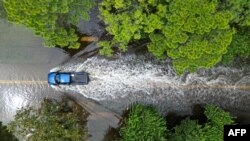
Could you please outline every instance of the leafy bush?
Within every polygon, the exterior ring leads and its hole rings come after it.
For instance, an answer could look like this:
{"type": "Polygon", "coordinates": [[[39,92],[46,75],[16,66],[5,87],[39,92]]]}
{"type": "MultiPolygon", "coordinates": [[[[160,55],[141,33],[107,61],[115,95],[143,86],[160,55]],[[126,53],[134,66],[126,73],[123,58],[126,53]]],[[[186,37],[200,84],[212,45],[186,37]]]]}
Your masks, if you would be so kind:
{"type": "Polygon", "coordinates": [[[162,117],[160,115],[154,108],[150,107],[144,107],[144,106],[140,104],[135,104],[131,109],[129,114],[129,118],[125,121],[125,123],[121,129],[120,128],[121,140],[124,141],[165,141],[167,132],[166,123],[162,117]]]}
{"type": "Polygon", "coordinates": [[[7,12],[7,16],[8,20],[14,23],[22,24],[34,30],[35,34],[41,36],[45,41],[45,46],[50,47],[58,46],[62,47],[75,48],[79,48],[78,38],[72,25],[77,25],[79,19],[89,20],[88,11],[94,6],[94,2],[91,0],[48,0],[44,1],[30,0],[3,0],[5,8],[7,12]]]}
{"type": "Polygon", "coordinates": [[[155,56],[160,59],[164,59],[166,55],[172,58],[174,67],[177,73],[181,74],[187,71],[193,72],[200,68],[210,68],[220,61],[228,46],[231,42],[234,30],[230,28],[229,23],[232,18],[232,14],[226,10],[217,11],[218,4],[217,0],[168,0],[164,1],[150,0],[145,1],[143,0],[103,0],[99,7],[101,17],[107,25],[106,29],[113,37],[112,41],[104,41],[99,44],[104,47],[103,48],[102,54],[112,55],[111,46],[118,45],[121,51],[126,51],[129,43],[136,40],[145,39],[149,38],[151,42],[148,46],[149,51],[155,56]]]}
{"type": "Polygon", "coordinates": [[[241,29],[234,35],[233,40],[228,49],[227,53],[224,55],[223,56],[222,63],[225,64],[231,64],[235,58],[240,57],[238,58],[247,59],[250,55],[250,27],[246,27],[248,28],[243,28],[241,29]]]}
{"type": "Polygon", "coordinates": [[[223,126],[227,124],[233,124],[234,122],[234,118],[229,115],[230,114],[221,109],[213,105],[207,105],[205,108],[205,114],[208,119],[206,123],[203,125],[198,124],[198,121],[194,120],[191,120],[188,118],[182,121],[180,125],[175,127],[174,130],[174,134],[173,132],[170,136],[170,140],[175,141],[202,141],[200,140],[209,141],[223,141],[223,126]]]}
{"type": "Polygon", "coordinates": [[[31,107],[23,109],[17,112],[15,116],[15,120],[8,125],[8,129],[17,135],[23,138],[31,134],[29,140],[34,141],[75,141],[86,140],[87,136],[87,130],[85,127],[86,120],[88,113],[83,111],[78,105],[74,104],[70,106],[65,100],[61,103],[53,100],[44,100],[44,101],[39,109],[35,109],[31,107]]]}

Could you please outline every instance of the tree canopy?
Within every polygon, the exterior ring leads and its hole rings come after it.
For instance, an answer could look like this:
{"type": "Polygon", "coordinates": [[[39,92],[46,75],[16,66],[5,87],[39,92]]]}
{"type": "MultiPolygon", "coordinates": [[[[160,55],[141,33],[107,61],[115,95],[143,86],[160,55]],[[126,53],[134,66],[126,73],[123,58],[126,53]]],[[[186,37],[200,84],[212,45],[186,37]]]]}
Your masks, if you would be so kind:
{"type": "Polygon", "coordinates": [[[228,50],[226,54],[223,55],[222,63],[227,65],[232,63],[235,58],[237,58],[246,59],[250,57],[250,26],[246,27],[243,27],[237,30],[237,33],[234,35],[232,43],[230,45],[227,50],[228,50]]]}
{"type": "Polygon", "coordinates": [[[0,0],[0,18],[5,19],[7,15],[7,14],[5,10],[3,4],[3,2],[4,1],[0,0]]]}
{"type": "Polygon", "coordinates": [[[250,26],[250,0],[220,0],[221,2],[221,9],[226,9],[230,10],[233,16],[231,23],[235,24],[239,26],[250,26]]]}
{"type": "Polygon", "coordinates": [[[144,106],[140,104],[135,104],[137,105],[132,106],[131,111],[130,109],[129,115],[120,131],[121,137],[121,141],[144,141],[148,140],[153,141],[165,141],[166,139],[167,132],[166,123],[159,113],[153,108],[151,107],[144,107],[144,106]]]}
{"type": "Polygon", "coordinates": [[[140,104],[135,104],[131,109],[127,118],[124,119],[124,123],[119,130],[120,136],[118,140],[125,141],[143,141],[147,140],[152,141],[164,141],[168,140],[173,141],[223,141],[223,126],[226,125],[234,124],[234,118],[227,112],[216,106],[212,105],[206,105],[205,110],[203,114],[206,116],[206,120],[201,123],[199,123],[197,119],[192,119],[188,117],[183,120],[181,120],[180,124],[176,125],[172,128],[168,128],[168,124],[166,124],[166,120],[161,116],[159,114],[153,107],[144,106],[140,104]]]}
{"type": "Polygon", "coordinates": [[[75,48],[79,48],[80,44],[78,42],[78,37],[75,32],[74,26],[78,24],[79,19],[89,20],[89,16],[88,11],[94,6],[94,2],[91,0],[48,0],[44,1],[34,0],[3,0],[5,11],[6,9],[8,20],[14,23],[21,24],[33,29],[36,35],[41,36],[45,41],[45,46],[50,47],[60,46],[61,47],[75,48]]]}
{"type": "Polygon", "coordinates": [[[122,51],[126,51],[129,43],[136,40],[145,39],[149,38],[151,42],[148,46],[148,50],[155,56],[160,59],[163,59],[167,56],[173,60],[173,65],[177,73],[181,74],[187,71],[193,72],[200,68],[209,68],[221,61],[222,55],[226,53],[228,45],[231,43],[233,35],[235,31],[231,28],[229,24],[233,17],[232,13],[228,10],[219,10],[219,4],[217,0],[171,0],[161,1],[151,0],[147,1],[135,0],[104,0],[100,5],[101,18],[104,20],[107,26],[106,29],[113,37],[112,41],[105,41],[100,43],[103,48],[101,53],[111,55],[110,47],[115,45],[119,47],[122,51]]]}
{"type": "Polygon", "coordinates": [[[75,104],[68,104],[68,101],[59,102],[52,100],[45,99],[40,108],[39,109],[35,109],[31,107],[21,109],[15,116],[15,120],[8,124],[8,129],[17,135],[23,138],[27,138],[30,134],[29,140],[34,141],[81,141],[87,139],[87,129],[85,128],[86,120],[88,113],[82,111],[84,110],[75,104]]]}
{"type": "Polygon", "coordinates": [[[250,0],[227,0],[223,1],[221,0],[221,5],[220,9],[229,9],[233,16],[231,23],[231,26],[235,27],[236,31],[236,34],[235,34],[231,43],[227,50],[227,53],[223,55],[222,63],[227,65],[232,64],[232,63],[235,59],[236,58],[241,58],[241,60],[243,60],[249,58],[250,52],[250,0]]]}
{"type": "Polygon", "coordinates": [[[2,125],[2,122],[0,122],[0,140],[3,141],[18,141],[18,140],[13,134],[8,131],[6,126],[2,125]]]}
{"type": "Polygon", "coordinates": [[[173,141],[202,141],[200,140],[207,141],[223,141],[223,126],[226,125],[234,124],[234,118],[227,112],[226,112],[220,108],[213,105],[207,105],[206,107],[205,105],[205,110],[204,114],[206,115],[207,119],[206,123],[204,125],[200,124],[199,124],[197,120],[190,120],[190,118],[187,118],[180,122],[182,123],[174,128],[174,132],[170,135],[170,140],[173,141]]]}

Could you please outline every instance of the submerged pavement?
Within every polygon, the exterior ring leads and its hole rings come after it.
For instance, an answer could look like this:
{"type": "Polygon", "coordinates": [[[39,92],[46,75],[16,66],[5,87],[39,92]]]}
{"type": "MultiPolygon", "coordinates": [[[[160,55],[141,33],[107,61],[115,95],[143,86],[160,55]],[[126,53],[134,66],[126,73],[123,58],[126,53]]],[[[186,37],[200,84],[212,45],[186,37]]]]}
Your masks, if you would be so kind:
{"type": "Polygon", "coordinates": [[[0,74],[0,121],[3,121],[3,123],[7,123],[12,120],[17,110],[23,107],[28,106],[38,106],[40,102],[43,98],[54,98],[56,99],[60,97],[60,95],[48,86],[46,82],[47,78],[47,74],[51,68],[59,64],[70,57],[63,50],[56,48],[45,48],[43,45],[43,39],[34,36],[32,30],[28,29],[23,26],[11,24],[4,20],[0,20],[0,74]]]}
{"type": "Polygon", "coordinates": [[[102,141],[106,133],[110,127],[116,128],[119,126],[121,118],[121,116],[105,108],[101,105],[95,102],[80,95],[75,95],[73,99],[75,99],[77,102],[79,104],[87,110],[90,114],[89,118],[88,116],[88,121],[87,125],[89,136],[88,141],[102,141]]]}
{"type": "MultiPolygon", "coordinates": [[[[116,128],[120,125],[121,117],[120,115],[106,108],[102,105],[95,101],[87,98],[78,93],[72,92],[65,94],[75,101],[80,105],[86,109],[90,114],[88,118],[87,129],[88,127],[89,136],[88,141],[102,141],[106,133],[110,127],[116,128]]],[[[89,45],[83,50],[74,55],[70,60],[67,60],[70,62],[64,62],[65,63],[74,63],[74,59],[83,62],[89,57],[96,55],[98,51],[98,46],[97,48],[96,43],[93,43],[89,45]]],[[[66,91],[62,91],[59,87],[53,87],[56,91],[64,93],[66,91]]],[[[57,71],[61,69],[57,69],[64,64],[62,64],[58,67],[54,67],[51,71],[57,71]]],[[[73,71],[77,71],[79,70],[75,70],[73,71]]]]}
{"type": "Polygon", "coordinates": [[[47,48],[43,47],[43,39],[34,36],[31,30],[21,26],[11,24],[5,21],[0,21],[0,74],[0,121],[6,124],[12,119],[18,109],[27,106],[33,106],[37,107],[44,98],[49,98],[60,99],[61,96],[65,95],[69,95],[72,97],[90,113],[88,125],[89,134],[91,134],[90,141],[98,141],[102,139],[109,126],[116,127],[117,128],[120,116],[104,108],[100,105],[89,100],[77,94],[66,94],[53,90],[47,83],[47,73],[54,67],[68,59],[69,57],[63,50],[56,48],[47,48]]]}

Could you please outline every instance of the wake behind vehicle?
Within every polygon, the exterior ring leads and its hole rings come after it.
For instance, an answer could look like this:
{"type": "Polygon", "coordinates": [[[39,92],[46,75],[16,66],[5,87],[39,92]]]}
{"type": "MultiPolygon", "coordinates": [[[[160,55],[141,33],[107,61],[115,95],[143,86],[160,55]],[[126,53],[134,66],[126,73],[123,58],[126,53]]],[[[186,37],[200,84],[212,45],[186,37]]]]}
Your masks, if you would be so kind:
{"type": "Polygon", "coordinates": [[[50,72],[48,75],[48,83],[51,85],[84,85],[88,84],[88,73],[84,72],[50,72]]]}

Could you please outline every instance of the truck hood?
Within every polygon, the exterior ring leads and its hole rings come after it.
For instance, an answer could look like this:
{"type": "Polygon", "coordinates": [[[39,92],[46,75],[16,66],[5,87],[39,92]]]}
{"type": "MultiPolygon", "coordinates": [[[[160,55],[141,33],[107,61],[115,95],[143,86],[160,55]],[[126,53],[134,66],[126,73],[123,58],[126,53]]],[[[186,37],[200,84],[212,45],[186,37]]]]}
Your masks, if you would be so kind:
{"type": "Polygon", "coordinates": [[[49,73],[48,76],[48,83],[51,84],[56,84],[55,78],[56,74],[55,72],[51,72],[53,73],[49,73]]]}

